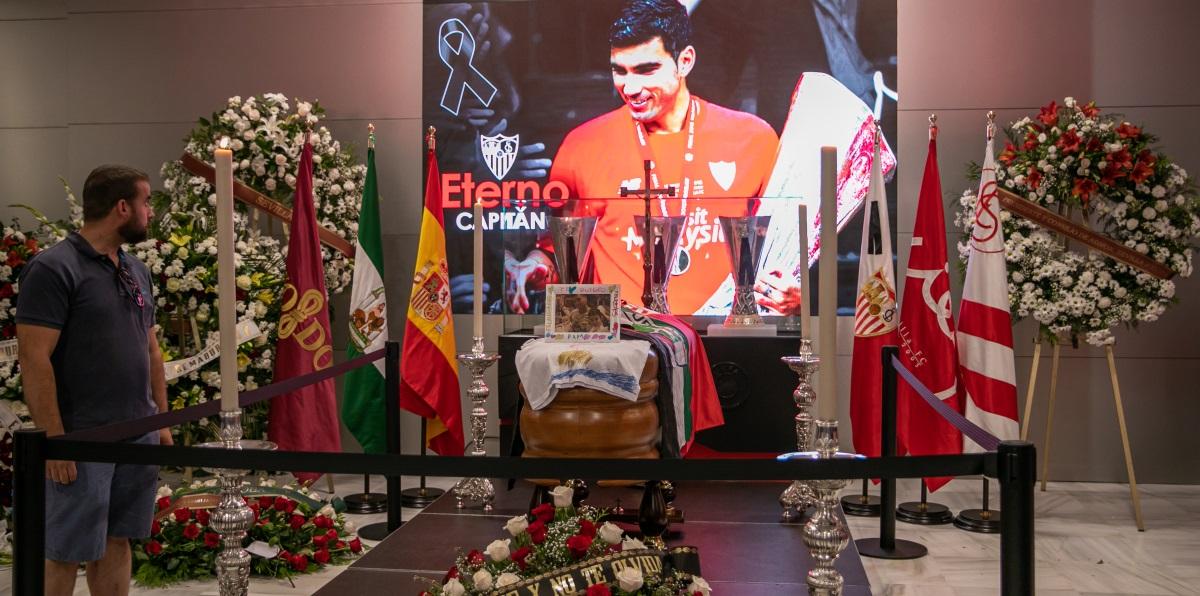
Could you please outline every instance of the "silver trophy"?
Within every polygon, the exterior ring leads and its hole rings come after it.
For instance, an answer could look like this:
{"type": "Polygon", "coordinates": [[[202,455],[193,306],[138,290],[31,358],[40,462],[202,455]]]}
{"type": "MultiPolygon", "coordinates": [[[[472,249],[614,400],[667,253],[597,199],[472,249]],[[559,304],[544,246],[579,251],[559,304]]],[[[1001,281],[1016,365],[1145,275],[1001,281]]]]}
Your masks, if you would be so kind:
{"type": "Polygon", "coordinates": [[[749,327],[762,326],[763,322],[754,294],[754,286],[770,221],[770,216],[722,217],[719,220],[725,236],[726,246],[731,262],[731,266],[735,288],[731,311],[724,321],[724,327],[749,327]]]}
{"type": "Polygon", "coordinates": [[[597,222],[595,217],[553,217],[549,217],[549,228],[554,248],[554,257],[559,276],[560,284],[594,283],[594,266],[589,258],[589,247],[597,222]]]}
{"type": "MultiPolygon", "coordinates": [[[[651,281],[651,309],[661,313],[670,314],[667,296],[667,287],[681,250],[681,242],[687,219],[685,216],[672,216],[668,217],[650,217],[651,259],[652,264],[651,281]]],[[[645,216],[634,215],[636,230],[645,230],[645,216]]]]}

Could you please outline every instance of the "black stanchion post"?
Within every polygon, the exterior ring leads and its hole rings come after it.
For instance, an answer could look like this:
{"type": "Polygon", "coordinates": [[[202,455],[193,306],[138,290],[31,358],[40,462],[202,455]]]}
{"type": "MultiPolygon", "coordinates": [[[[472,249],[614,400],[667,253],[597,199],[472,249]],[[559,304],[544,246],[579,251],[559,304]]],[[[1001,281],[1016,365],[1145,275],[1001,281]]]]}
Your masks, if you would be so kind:
{"type": "MultiPolygon", "coordinates": [[[[386,394],[385,405],[387,448],[389,454],[397,455],[401,454],[400,435],[400,409],[399,405],[400,385],[400,343],[395,341],[388,341],[385,345],[385,390],[386,394]]],[[[360,528],[359,535],[370,540],[381,540],[402,525],[401,480],[400,475],[386,475],[387,495],[387,522],[371,524],[360,528]]]]}
{"type": "MultiPolygon", "coordinates": [[[[401,494],[401,503],[406,507],[416,508],[420,509],[426,507],[445,493],[442,489],[426,487],[426,475],[420,475],[418,488],[404,490],[401,494]]],[[[420,433],[421,456],[427,455],[427,425],[422,422],[420,433]]]]}
{"type": "MultiPolygon", "coordinates": [[[[867,538],[856,540],[856,545],[861,555],[875,558],[894,559],[911,559],[923,557],[927,554],[927,548],[917,542],[895,539],[896,509],[896,479],[884,477],[881,481],[881,495],[880,534],[879,538],[867,538]]],[[[895,455],[897,438],[896,427],[897,374],[891,359],[898,354],[897,346],[885,346],[881,352],[882,361],[881,422],[881,457],[891,457],[895,455]]]]}
{"type": "Polygon", "coordinates": [[[44,591],[45,507],[46,460],[45,451],[47,437],[45,431],[38,429],[16,431],[14,442],[14,484],[13,507],[14,541],[13,593],[18,595],[35,594],[40,596],[44,591]]]}
{"type": "Polygon", "coordinates": [[[1001,502],[1001,596],[1021,596],[1035,593],[1034,532],[1034,509],[1033,494],[1036,471],[1036,452],[1032,443],[1021,441],[1002,441],[999,446],[997,455],[1001,502]]]}
{"type": "MultiPolygon", "coordinates": [[[[401,451],[400,436],[400,343],[395,341],[388,341],[386,345],[385,368],[385,382],[387,395],[386,404],[388,450],[390,454],[400,455],[401,451]]],[[[387,476],[388,512],[387,528],[389,533],[399,528],[402,523],[401,486],[401,476],[387,476]]]]}

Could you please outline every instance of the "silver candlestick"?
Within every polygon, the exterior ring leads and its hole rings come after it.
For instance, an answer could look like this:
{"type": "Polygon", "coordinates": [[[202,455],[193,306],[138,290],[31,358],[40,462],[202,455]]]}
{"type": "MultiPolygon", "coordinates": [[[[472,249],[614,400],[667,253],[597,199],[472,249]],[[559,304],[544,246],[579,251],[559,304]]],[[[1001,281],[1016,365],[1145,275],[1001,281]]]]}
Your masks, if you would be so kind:
{"type": "MultiPolygon", "coordinates": [[[[206,468],[218,476],[221,488],[219,505],[210,517],[210,525],[221,537],[223,547],[217,558],[216,564],[220,596],[243,596],[247,595],[250,566],[250,555],[243,549],[243,542],[254,521],[254,513],[246,504],[242,495],[242,482],[247,470],[220,468],[206,468]]],[[[199,447],[231,449],[254,449],[275,450],[276,444],[268,441],[242,440],[241,410],[220,411],[220,441],[201,443],[199,447]]]]}
{"type": "MultiPolygon", "coordinates": [[[[813,480],[808,483],[816,496],[816,510],[803,529],[803,539],[815,563],[808,571],[807,581],[810,596],[841,596],[845,578],[834,568],[834,563],[849,541],[849,533],[838,511],[838,494],[849,482],[844,479],[830,480],[813,480]]],[[[815,459],[857,458],[861,456],[838,451],[838,421],[817,419],[815,423],[815,434],[813,438],[814,451],[807,454],[815,459]]]]}
{"type": "MultiPolygon", "coordinates": [[[[484,440],[487,423],[487,412],[485,407],[490,391],[484,380],[484,374],[500,357],[498,353],[484,351],[483,338],[478,336],[473,338],[472,352],[458,354],[457,359],[469,368],[472,379],[471,384],[467,391],[472,403],[471,423],[472,439],[470,456],[486,456],[484,440]]],[[[457,509],[463,509],[467,501],[482,502],[485,513],[492,511],[495,494],[493,483],[487,478],[474,477],[461,479],[453,488],[457,509]]]]}
{"type": "MultiPolygon", "coordinates": [[[[808,338],[802,338],[799,356],[785,356],[780,359],[799,376],[799,383],[792,395],[793,399],[798,411],[795,417],[795,427],[797,439],[797,451],[803,452],[811,450],[812,424],[813,420],[811,411],[816,399],[816,394],[812,384],[812,376],[819,369],[820,359],[812,351],[812,341],[808,338]]],[[[785,523],[799,520],[807,508],[816,504],[814,492],[807,482],[793,481],[780,496],[779,501],[783,509],[782,519],[785,523]]]]}

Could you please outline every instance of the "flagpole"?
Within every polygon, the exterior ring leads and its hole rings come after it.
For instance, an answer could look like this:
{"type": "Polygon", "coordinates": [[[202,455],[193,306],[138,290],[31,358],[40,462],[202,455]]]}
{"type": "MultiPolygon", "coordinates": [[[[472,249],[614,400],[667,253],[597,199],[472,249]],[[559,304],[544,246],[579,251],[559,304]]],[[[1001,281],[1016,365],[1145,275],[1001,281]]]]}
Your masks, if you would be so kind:
{"type": "MultiPolygon", "coordinates": [[[[363,474],[363,493],[347,495],[343,500],[348,512],[360,514],[381,513],[387,511],[387,495],[383,493],[373,493],[370,488],[370,474],[363,474]]],[[[374,123],[369,123],[367,146],[369,152],[375,149],[375,127],[374,123]]]]}

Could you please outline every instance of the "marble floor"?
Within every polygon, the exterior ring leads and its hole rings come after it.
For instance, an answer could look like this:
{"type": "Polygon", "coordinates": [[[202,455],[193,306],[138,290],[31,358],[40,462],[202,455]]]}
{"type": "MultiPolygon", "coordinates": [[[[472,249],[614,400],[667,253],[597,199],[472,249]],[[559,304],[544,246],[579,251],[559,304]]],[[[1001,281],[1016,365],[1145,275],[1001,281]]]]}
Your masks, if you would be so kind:
{"type": "MultiPolygon", "coordinates": [[[[1036,492],[1037,594],[1047,596],[1200,595],[1200,486],[1170,485],[1140,485],[1147,532],[1136,532],[1126,484],[1050,483],[1046,493],[1036,492]]],[[[929,557],[908,561],[863,560],[875,595],[978,596],[998,594],[999,536],[967,533],[950,526],[927,527],[898,523],[896,537],[923,543],[929,550],[929,557]]],[[[310,594],[345,568],[333,567],[295,579],[295,583],[254,579],[249,590],[251,595],[310,594]]],[[[956,480],[930,498],[955,510],[978,506],[979,480],[956,480]]],[[[155,590],[133,587],[132,595],[217,595],[215,580],[155,590]]],[[[849,518],[854,538],[877,536],[878,518],[849,518]]],[[[362,477],[338,475],[335,484],[338,495],[362,492],[362,477]]],[[[900,501],[916,499],[917,482],[903,481],[899,488],[900,501]]],[[[349,516],[358,527],[385,519],[385,514],[349,516]]],[[[0,580],[0,596],[11,595],[11,577],[5,569],[0,580]]],[[[444,488],[453,485],[453,478],[429,480],[429,485],[444,488]]],[[[383,478],[373,478],[372,490],[383,492],[383,478]]],[[[88,594],[82,576],[77,584],[76,595],[88,594]]],[[[415,479],[404,477],[404,487],[416,486],[415,479]]],[[[405,509],[402,518],[410,519],[418,511],[405,509]]],[[[995,482],[991,502],[998,504],[995,482]]]]}

